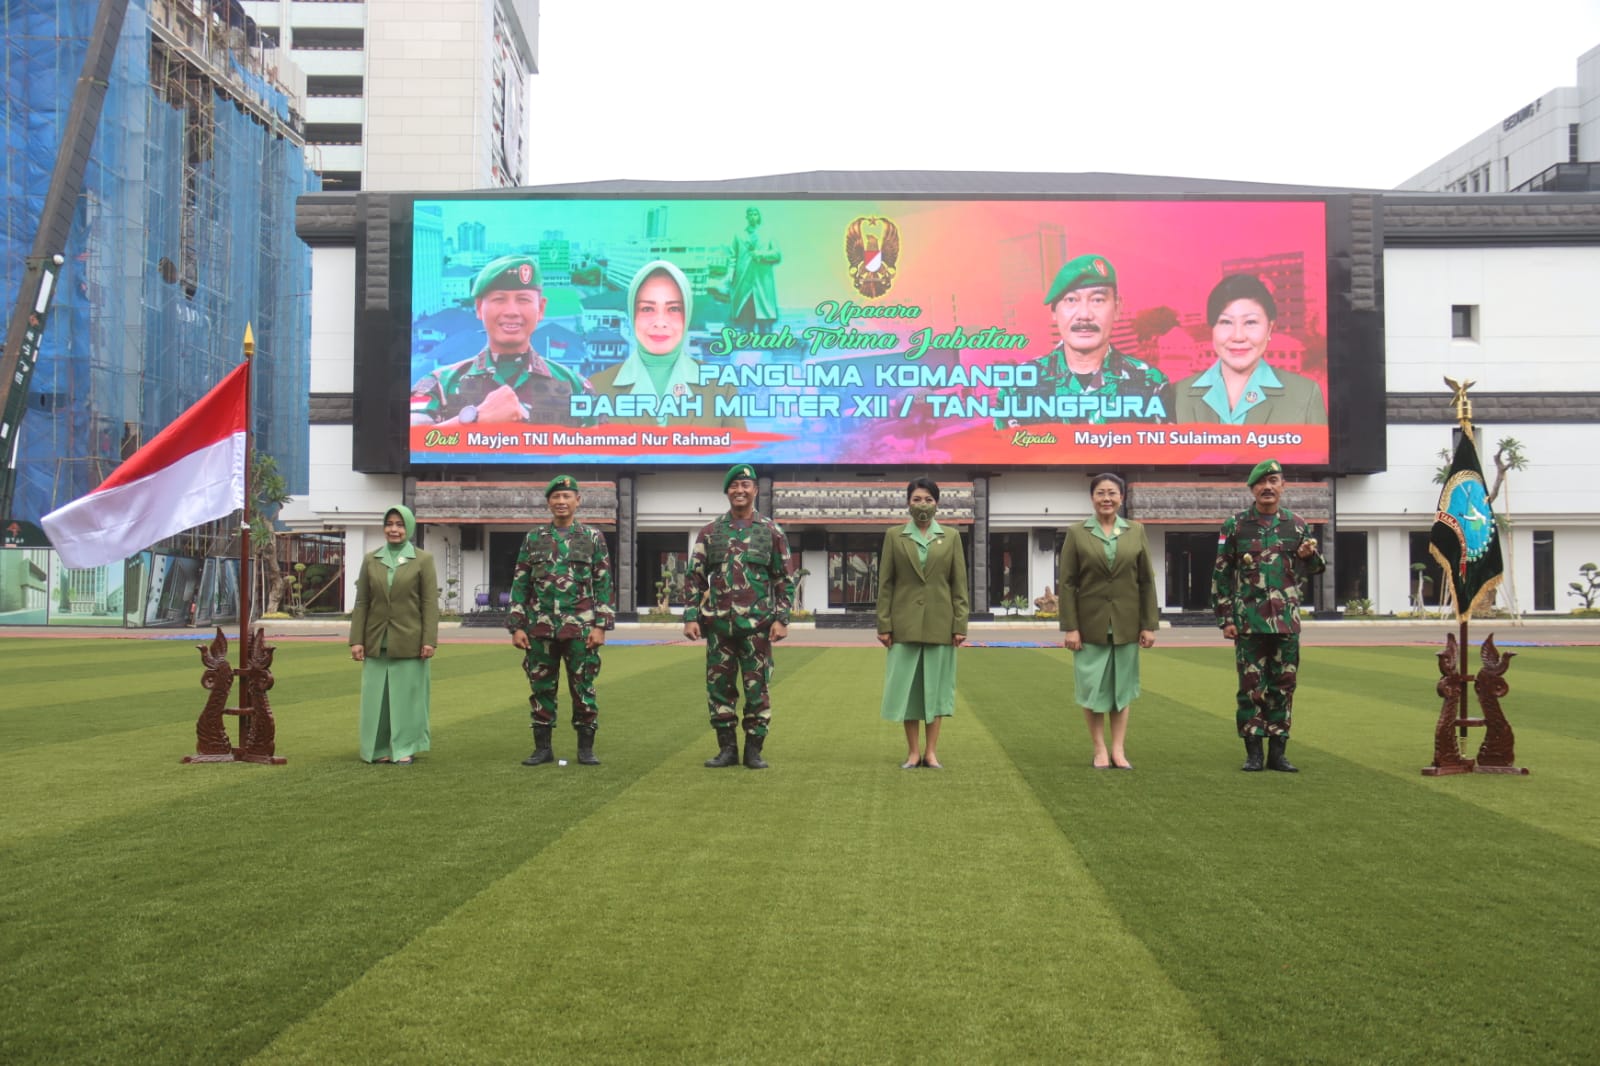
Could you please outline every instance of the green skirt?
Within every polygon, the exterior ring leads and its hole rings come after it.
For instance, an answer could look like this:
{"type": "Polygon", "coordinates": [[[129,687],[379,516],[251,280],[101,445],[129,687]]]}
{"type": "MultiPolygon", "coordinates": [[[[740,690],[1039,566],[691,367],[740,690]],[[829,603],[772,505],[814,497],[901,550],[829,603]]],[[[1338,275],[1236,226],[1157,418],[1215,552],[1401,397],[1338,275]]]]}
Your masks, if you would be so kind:
{"type": "Polygon", "coordinates": [[[891,721],[931,720],[953,715],[956,678],[956,649],[954,645],[897,642],[889,646],[880,716],[891,721]]]}
{"type": "Polygon", "coordinates": [[[380,656],[367,656],[363,662],[361,693],[360,736],[361,759],[368,762],[384,758],[399,760],[430,749],[429,713],[430,685],[429,659],[391,659],[380,656]]]}
{"type": "Polygon", "coordinates": [[[1073,656],[1075,695],[1078,705],[1098,713],[1118,711],[1128,707],[1140,694],[1139,663],[1139,646],[1136,642],[1119,645],[1086,643],[1073,656]]]}

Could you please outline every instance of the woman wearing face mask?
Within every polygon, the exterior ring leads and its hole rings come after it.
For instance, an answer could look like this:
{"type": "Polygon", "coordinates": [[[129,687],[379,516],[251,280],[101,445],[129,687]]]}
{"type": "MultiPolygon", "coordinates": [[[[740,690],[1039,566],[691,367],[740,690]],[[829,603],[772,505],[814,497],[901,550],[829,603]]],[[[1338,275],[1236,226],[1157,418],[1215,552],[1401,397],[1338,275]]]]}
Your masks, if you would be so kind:
{"type": "Polygon", "coordinates": [[[410,509],[396,504],[384,514],[384,544],[361,560],[349,637],[352,659],[363,664],[361,695],[360,738],[361,758],[368,762],[409,766],[417,753],[430,750],[429,715],[430,682],[429,663],[438,642],[438,587],[433,557],[412,544],[416,522],[410,509]]]}
{"type": "Polygon", "coordinates": [[[646,263],[635,275],[628,293],[631,341],[629,356],[620,364],[595,374],[591,380],[602,413],[596,421],[602,424],[737,429],[745,428],[744,418],[717,412],[717,398],[726,400],[738,394],[731,385],[701,385],[701,365],[689,352],[689,330],[693,314],[693,292],[685,276],[675,265],[662,259],[646,263]]]}
{"type": "Polygon", "coordinates": [[[1073,651],[1076,702],[1082,707],[1093,746],[1092,768],[1133,770],[1124,750],[1129,706],[1139,694],[1139,649],[1153,647],[1159,622],[1153,565],[1144,526],[1120,517],[1125,485],[1117,475],[1103,472],[1089,481],[1094,514],[1082,523],[1069,527],[1061,552],[1058,587],[1060,606],[1059,623],[1065,647],[1073,651]],[[1108,752],[1105,725],[1110,718],[1110,746],[1108,752]]]}
{"type": "Polygon", "coordinates": [[[907,484],[909,523],[886,530],[880,558],[877,606],[878,640],[889,650],[880,715],[885,719],[903,722],[908,751],[902,770],[923,767],[943,769],[936,752],[942,718],[953,715],[956,678],[956,648],[966,641],[969,601],[963,545],[959,532],[934,520],[940,491],[933,480],[921,476],[907,484]],[[925,737],[919,737],[919,727],[925,727],[925,737]]]}
{"type": "Polygon", "coordinates": [[[1238,274],[1225,276],[1212,291],[1206,304],[1216,361],[1209,369],[1180,381],[1175,388],[1174,415],[1176,422],[1244,425],[1281,424],[1327,425],[1327,410],[1320,387],[1308,377],[1273,367],[1265,359],[1277,314],[1276,302],[1267,287],[1256,275],[1238,274]]]}

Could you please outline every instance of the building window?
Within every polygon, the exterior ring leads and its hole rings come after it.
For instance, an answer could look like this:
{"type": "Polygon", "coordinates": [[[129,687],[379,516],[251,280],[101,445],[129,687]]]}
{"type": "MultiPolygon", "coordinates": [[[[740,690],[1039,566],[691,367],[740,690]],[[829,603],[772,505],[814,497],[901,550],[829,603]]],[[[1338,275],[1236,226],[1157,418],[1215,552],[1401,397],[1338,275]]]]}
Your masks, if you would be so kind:
{"type": "Polygon", "coordinates": [[[359,191],[361,187],[361,176],[359,171],[320,171],[319,175],[321,179],[323,191],[359,191]]]}
{"type": "Polygon", "coordinates": [[[1579,124],[1573,123],[1569,125],[1569,155],[1568,162],[1573,163],[1580,162],[1579,147],[1579,124]]]}
{"type": "Polygon", "coordinates": [[[362,125],[358,123],[306,123],[304,127],[304,136],[306,144],[329,145],[358,145],[362,143],[362,125]]]}
{"type": "Polygon", "coordinates": [[[1478,340],[1478,305],[1452,305],[1451,312],[1451,335],[1453,339],[1478,340]]]}
{"type": "Polygon", "coordinates": [[[1414,611],[1423,607],[1435,607],[1439,606],[1444,576],[1442,568],[1429,552],[1430,533],[1426,531],[1409,533],[1409,555],[1410,559],[1408,599],[1414,611]]]}
{"type": "Polygon", "coordinates": [[[880,547],[883,539],[881,533],[831,533],[827,535],[827,579],[829,607],[859,610],[873,609],[876,605],[880,547]]]}
{"type": "Polygon", "coordinates": [[[1534,530],[1533,535],[1534,610],[1539,611],[1555,611],[1554,534],[1552,530],[1534,530]]]}
{"type": "Polygon", "coordinates": [[[1202,612],[1211,610],[1211,585],[1217,547],[1217,534],[1211,531],[1199,532],[1168,531],[1165,536],[1165,605],[1170,608],[1178,608],[1187,612],[1202,612]]]}
{"type": "Polygon", "coordinates": [[[690,553],[689,549],[690,535],[686,532],[647,532],[638,534],[636,603],[641,611],[658,608],[664,603],[669,607],[682,607],[686,601],[686,579],[690,553]]]}
{"type": "Polygon", "coordinates": [[[306,81],[306,97],[323,98],[359,98],[363,95],[364,79],[359,75],[308,75],[306,81]]]}
{"type": "Polygon", "coordinates": [[[1006,600],[1023,600],[1020,610],[1025,611],[1032,609],[1029,580],[1030,534],[1026,531],[992,533],[991,538],[989,567],[990,585],[990,604],[993,609],[1004,609],[1006,600]]]}
{"type": "Polygon", "coordinates": [[[360,27],[345,28],[323,27],[296,27],[292,35],[292,49],[302,51],[358,51],[364,49],[364,29],[360,27]]]}
{"type": "Polygon", "coordinates": [[[1364,531],[1336,532],[1335,545],[1336,604],[1342,606],[1354,599],[1370,600],[1368,580],[1368,534],[1364,531]]]}
{"type": "Polygon", "coordinates": [[[1476,193],[1480,191],[1480,177],[1478,172],[1474,171],[1470,177],[1470,184],[1471,192],[1476,193]]]}

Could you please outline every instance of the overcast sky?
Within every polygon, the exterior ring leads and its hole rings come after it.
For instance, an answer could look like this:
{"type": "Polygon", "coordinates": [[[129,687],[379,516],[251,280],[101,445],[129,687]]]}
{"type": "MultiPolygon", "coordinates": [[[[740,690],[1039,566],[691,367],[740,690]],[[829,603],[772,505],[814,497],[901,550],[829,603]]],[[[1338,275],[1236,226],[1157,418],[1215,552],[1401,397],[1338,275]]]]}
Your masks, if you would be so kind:
{"type": "Polygon", "coordinates": [[[915,169],[1133,173],[1388,189],[1552,88],[1576,84],[1576,58],[1600,42],[1600,1],[1355,0],[1334,4],[1301,0],[1060,2],[901,0],[676,0],[542,0],[538,73],[532,86],[531,184],[626,178],[708,180],[800,171],[915,169]]]}

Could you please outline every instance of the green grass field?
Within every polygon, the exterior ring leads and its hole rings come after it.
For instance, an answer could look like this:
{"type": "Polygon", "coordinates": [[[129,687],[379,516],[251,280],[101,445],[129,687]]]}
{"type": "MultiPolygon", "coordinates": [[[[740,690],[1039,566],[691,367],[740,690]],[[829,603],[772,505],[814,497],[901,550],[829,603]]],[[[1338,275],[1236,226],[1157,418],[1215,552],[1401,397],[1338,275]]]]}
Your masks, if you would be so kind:
{"type": "Polygon", "coordinates": [[[198,656],[188,642],[5,639],[0,652],[0,1063],[708,1062],[1593,1063],[1600,1059],[1600,736],[1592,691],[1600,649],[1526,649],[1517,656],[1507,706],[1530,777],[1423,778],[1437,706],[1434,659],[1427,648],[1307,649],[1291,754],[1303,773],[1243,775],[1232,725],[1232,661],[1222,649],[1148,652],[1129,737],[1136,773],[1094,773],[1063,649],[963,651],[958,709],[940,745],[947,771],[900,772],[901,729],[876,717],[882,661],[878,649],[780,648],[768,772],[702,769],[715,744],[705,721],[697,648],[611,647],[600,679],[602,768],[519,766],[529,747],[525,680],[509,646],[447,645],[434,667],[433,751],[411,770],[365,766],[355,756],[357,670],[340,644],[281,645],[273,695],[284,767],[183,766],[201,701],[198,656]]]}

